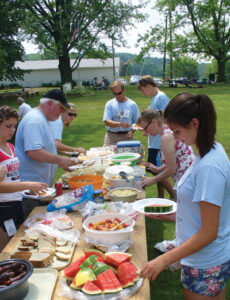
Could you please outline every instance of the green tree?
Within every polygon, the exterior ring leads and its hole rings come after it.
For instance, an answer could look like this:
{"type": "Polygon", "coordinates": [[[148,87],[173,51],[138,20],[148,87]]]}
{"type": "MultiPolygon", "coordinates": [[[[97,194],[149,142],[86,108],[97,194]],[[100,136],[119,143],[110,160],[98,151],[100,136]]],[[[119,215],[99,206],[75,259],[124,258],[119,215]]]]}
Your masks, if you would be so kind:
{"type": "Polygon", "coordinates": [[[196,59],[190,57],[184,56],[178,56],[180,57],[176,57],[174,61],[174,76],[177,77],[186,77],[189,79],[198,77],[198,67],[199,65],[196,59]]]}
{"type": "Polygon", "coordinates": [[[25,14],[25,22],[22,24],[25,32],[39,46],[41,50],[48,49],[57,55],[59,62],[59,69],[62,83],[68,82],[72,82],[72,72],[79,66],[80,60],[88,54],[92,53],[93,49],[97,50],[102,49],[101,34],[111,37],[111,34],[115,35],[113,40],[116,42],[121,39],[122,31],[128,26],[132,25],[133,20],[140,20],[144,17],[137,12],[140,5],[125,4],[124,1],[118,0],[52,0],[24,0],[25,14]],[[76,53],[74,65],[70,64],[70,50],[76,53]]]}
{"type": "MultiPolygon", "coordinates": [[[[173,16],[174,20],[171,25],[174,33],[170,42],[166,44],[168,51],[171,48],[172,53],[190,53],[195,54],[200,58],[210,59],[215,58],[217,62],[218,81],[225,81],[225,70],[226,64],[230,59],[230,24],[229,22],[230,0],[207,0],[203,1],[199,0],[159,0],[157,6],[161,8],[161,12],[166,10],[170,7],[173,7],[173,16]],[[181,30],[183,30],[183,34],[181,34],[181,30]]],[[[165,35],[164,28],[157,25],[139,39],[147,43],[140,54],[144,54],[147,52],[154,50],[162,50],[165,35]]]]}
{"type": "Polygon", "coordinates": [[[230,59],[230,26],[229,22],[230,0],[208,0],[204,1],[188,0],[180,0],[180,16],[188,26],[188,30],[182,34],[179,34],[176,39],[178,48],[183,50],[183,52],[196,53],[199,57],[210,58],[215,58],[217,62],[218,72],[218,82],[226,81],[225,74],[225,68],[226,64],[230,59]]]}
{"type": "Polygon", "coordinates": [[[18,68],[15,67],[15,61],[17,60],[22,61],[22,57],[24,53],[23,46],[18,38],[19,34],[19,22],[22,17],[21,12],[19,8],[20,6],[20,2],[13,0],[6,0],[8,1],[1,0],[0,3],[1,20],[0,25],[0,80],[8,79],[14,81],[18,78],[22,80],[24,72],[18,68]]]}

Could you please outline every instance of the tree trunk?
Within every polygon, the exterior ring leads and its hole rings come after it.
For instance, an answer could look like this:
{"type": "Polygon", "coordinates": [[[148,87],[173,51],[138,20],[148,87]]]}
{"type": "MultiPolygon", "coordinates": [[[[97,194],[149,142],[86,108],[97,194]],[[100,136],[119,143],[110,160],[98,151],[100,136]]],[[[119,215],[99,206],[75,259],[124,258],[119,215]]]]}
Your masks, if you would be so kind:
{"type": "Polygon", "coordinates": [[[72,73],[70,65],[70,60],[69,53],[67,51],[63,51],[63,55],[58,57],[59,59],[59,63],[58,67],[60,72],[61,79],[61,83],[64,84],[67,82],[72,82],[72,73]]]}
{"type": "Polygon", "coordinates": [[[218,74],[217,81],[220,82],[226,82],[225,69],[226,61],[224,61],[220,59],[221,60],[217,60],[218,68],[218,74]]]}

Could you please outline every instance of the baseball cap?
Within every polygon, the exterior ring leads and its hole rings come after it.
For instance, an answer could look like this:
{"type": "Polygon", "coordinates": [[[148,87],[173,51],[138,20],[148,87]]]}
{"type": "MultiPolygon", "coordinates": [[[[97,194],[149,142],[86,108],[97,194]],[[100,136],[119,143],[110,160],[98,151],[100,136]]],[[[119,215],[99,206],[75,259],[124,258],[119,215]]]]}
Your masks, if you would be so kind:
{"type": "Polygon", "coordinates": [[[51,89],[53,90],[49,90],[46,94],[43,95],[44,98],[48,98],[54,100],[59,101],[65,108],[70,109],[70,105],[68,104],[64,94],[62,90],[58,89],[51,89]]]}

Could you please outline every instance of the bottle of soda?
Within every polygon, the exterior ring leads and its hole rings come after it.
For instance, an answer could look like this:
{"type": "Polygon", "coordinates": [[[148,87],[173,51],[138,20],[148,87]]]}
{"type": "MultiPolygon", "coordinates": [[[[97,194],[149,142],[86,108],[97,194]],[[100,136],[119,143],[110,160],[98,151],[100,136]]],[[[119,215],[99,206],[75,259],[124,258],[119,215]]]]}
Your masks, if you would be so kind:
{"type": "Polygon", "coordinates": [[[62,185],[62,183],[58,183],[58,181],[55,185],[56,192],[56,196],[59,196],[63,194],[62,185]]]}

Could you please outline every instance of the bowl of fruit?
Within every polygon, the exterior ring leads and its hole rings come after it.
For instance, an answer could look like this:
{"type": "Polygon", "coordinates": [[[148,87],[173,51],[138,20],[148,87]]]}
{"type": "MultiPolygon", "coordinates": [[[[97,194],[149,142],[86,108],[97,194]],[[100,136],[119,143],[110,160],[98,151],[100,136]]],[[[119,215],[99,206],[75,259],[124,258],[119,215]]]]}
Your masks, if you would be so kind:
{"type": "Polygon", "coordinates": [[[83,223],[83,227],[85,231],[85,237],[96,243],[100,244],[100,243],[108,245],[118,244],[122,244],[126,240],[131,239],[134,225],[135,225],[135,221],[132,219],[119,225],[122,221],[125,221],[128,217],[127,215],[119,213],[109,213],[105,214],[101,214],[92,216],[87,218],[83,223]]]}

